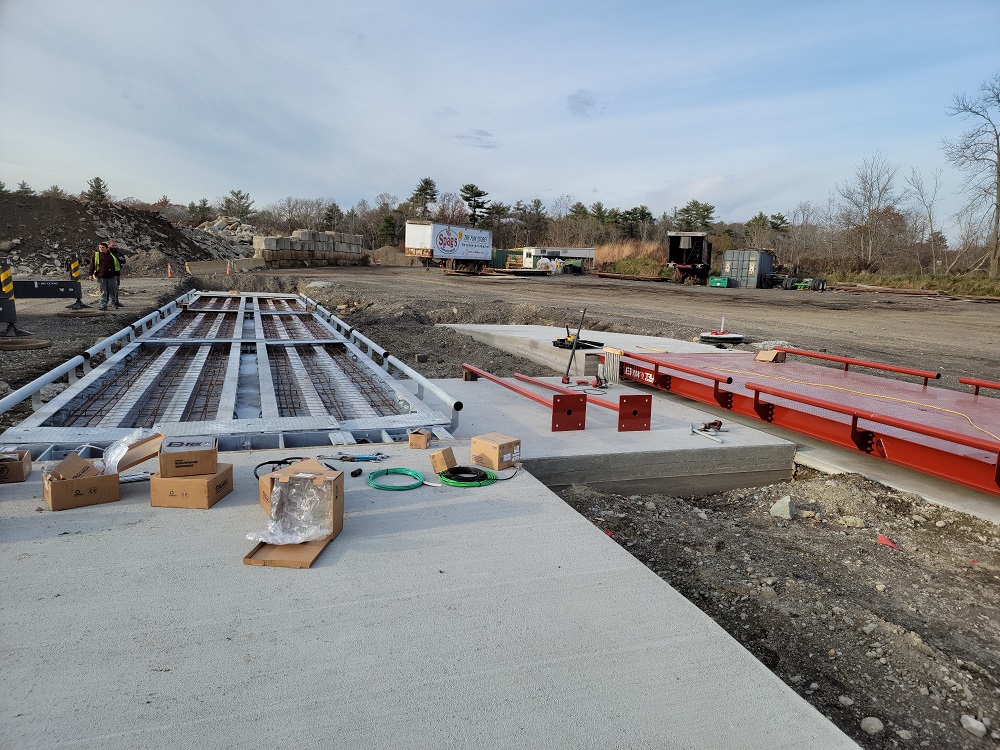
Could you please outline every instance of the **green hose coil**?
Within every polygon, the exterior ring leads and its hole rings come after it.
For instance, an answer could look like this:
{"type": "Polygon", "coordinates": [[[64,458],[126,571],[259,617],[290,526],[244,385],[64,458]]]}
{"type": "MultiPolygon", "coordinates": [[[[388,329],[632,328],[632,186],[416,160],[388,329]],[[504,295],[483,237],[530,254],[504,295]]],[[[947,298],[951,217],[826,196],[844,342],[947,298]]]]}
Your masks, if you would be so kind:
{"type": "Polygon", "coordinates": [[[402,491],[415,489],[423,485],[424,481],[423,475],[415,470],[406,468],[377,469],[369,474],[366,481],[369,486],[375,489],[390,491],[402,491]],[[380,484],[375,480],[386,475],[404,475],[414,478],[415,482],[404,484],[380,484]]]}

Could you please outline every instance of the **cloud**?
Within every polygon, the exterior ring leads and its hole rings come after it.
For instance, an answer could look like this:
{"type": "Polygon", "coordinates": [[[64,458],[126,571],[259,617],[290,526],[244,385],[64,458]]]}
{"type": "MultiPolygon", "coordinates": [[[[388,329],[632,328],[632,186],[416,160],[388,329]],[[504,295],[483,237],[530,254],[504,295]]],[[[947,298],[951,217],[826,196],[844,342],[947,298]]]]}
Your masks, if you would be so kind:
{"type": "Polygon", "coordinates": [[[497,149],[499,145],[491,132],[479,129],[472,129],[455,135],[454,139],[462,145],[484,149],[497,149]]]}
{"type": "Polygon", "coordinates": [[[604,113],[604,107],[599,105],[595,94],[592,90],[586,89],[578,89],[567,97],[567,108],[572,115],[584,118],[591,118],[604,113]]]}

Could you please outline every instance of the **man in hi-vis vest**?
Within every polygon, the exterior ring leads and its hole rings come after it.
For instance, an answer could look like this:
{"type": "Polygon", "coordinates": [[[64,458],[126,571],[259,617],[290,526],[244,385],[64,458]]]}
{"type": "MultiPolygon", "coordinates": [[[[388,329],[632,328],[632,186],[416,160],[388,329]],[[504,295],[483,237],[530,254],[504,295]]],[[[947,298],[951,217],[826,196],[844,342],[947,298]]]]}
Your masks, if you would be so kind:
{"type": "Polygon", "coordinates": [[[102,241],[90,261],[89,274],[91,279],[99,281],[102,294],[100,302],[100,310],[106,310],[109,302],[116,308],[121,307],[118,297],[119,280],[121,268],[120,262],[115,254],[111,252],[107,243],[102,241]]]}

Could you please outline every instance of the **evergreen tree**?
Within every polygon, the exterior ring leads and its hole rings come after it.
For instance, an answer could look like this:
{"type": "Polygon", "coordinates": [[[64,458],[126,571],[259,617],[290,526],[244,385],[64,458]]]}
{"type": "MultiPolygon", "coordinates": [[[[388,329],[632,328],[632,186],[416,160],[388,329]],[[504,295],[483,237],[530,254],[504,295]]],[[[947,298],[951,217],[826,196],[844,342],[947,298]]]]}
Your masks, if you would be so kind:
{"type": "Polygon", "coordinates": [[[106,182],[101,177],[96,177],[88,181],[88,189],[83,193],[83,197],[89,201],[98,202],[106,202],[110,199],[109,188],[106,182]]]}
{"type": "Polygon", "coordinates": [[[585,219],[590,217],[590,213],[585,205],[582,202],[578,201],[569,208],[568,216],[575,219],[585,219]]]}
{"type": "Polygon", "coordinates": [[[470,183],[463,186],[460,191],[460,196],[469,208],[470,224],[474,227],[478,225],[479,218],[490,201],[482,200],[489,194],[474,184],[470,183]]]}
{"type": "Polygon", "coordinates": [[[30,187],[26,181],[21,181],[18,185],[18,187],[14,194],[25,196],[31,195],[35,195],[35,191],[30,187]]]}
{"type": "Polygon", "coordinates": [[[398,229],[394,213],[388,212],[383,217],[380,223],[378,233],[379,241],[385,245],[395,245],[397,241],[397,233],[398,229]]]}
{"type": "Polygon", "coordinates": [[[428,177],[424,177],[419,183],[410,198],[410,202],[421,219],[427,219],[430,215],[430,205],[436,202],[439,194],[434,180],[428,177]]]}
{"type": "Polygon", "coordinates": [[[322,225],[324,230],[329,231],[338,231],[345,217],[344,213],[336,202],[330,202],[325,209],[322,218],[322,225]]]}
{"type": "Polygon", "coordinates": [[[677,212],[679,230],[689,232],[708,231],[715,220],[714,213],[717,208],[713,205],[700,202],[696,200],[692,200],[677,212]]]}
{"type": "Polygon", "coordinates": [[[10,192],[9,191],[6,187],[5,183],[2,181],[0,181],[0,194],[6,193],[10,192]]]}
{"type": "Polygon", "coordinates": [[[68,197],[65,191],[57,185],[54,185],[41,192],[40,196],[52,198],[66,198],[68,197]]]}
{"type": "Polygon", "coordinates": [[[187,210],[191,221],[199,224],[209,220],[212,216],[212,208],[206,198],[202,198],[196,205],[192,200],[188,205],[187,210]]]}
{"type": "Polygon", "coordinates": [[[232,217],[242,222],[246,221],[253,213],[252,207],[254,203],[249,194],[239,190],[231,190],[229,195],[223,199],[221,208],[224,215],[232,217]]]}

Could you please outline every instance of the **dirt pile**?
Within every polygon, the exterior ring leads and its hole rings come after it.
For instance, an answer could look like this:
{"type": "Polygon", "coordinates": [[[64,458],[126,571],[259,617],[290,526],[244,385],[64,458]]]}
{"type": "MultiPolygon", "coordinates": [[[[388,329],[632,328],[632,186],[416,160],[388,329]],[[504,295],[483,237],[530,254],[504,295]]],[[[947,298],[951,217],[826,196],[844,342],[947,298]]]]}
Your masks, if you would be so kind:
{"type": "Polygon", "coordinates": [[[181,269],[186,261],[236,257],[246,254],[239,245],[209,234],[175,226],[156,213],[137,210],[116,204],[89,203],[66,199],[0,194],[0,257],[8,257],[14,268],[15,278],[38,276],[63,276],[66,272],[66,261],[73,254],[79,254],[85,263],[100,241],[113,238],[128,258],[127,268],[128,274],[158,276],[164,274],[168,262],[181,269]]]}

